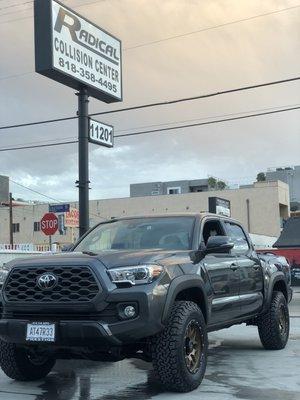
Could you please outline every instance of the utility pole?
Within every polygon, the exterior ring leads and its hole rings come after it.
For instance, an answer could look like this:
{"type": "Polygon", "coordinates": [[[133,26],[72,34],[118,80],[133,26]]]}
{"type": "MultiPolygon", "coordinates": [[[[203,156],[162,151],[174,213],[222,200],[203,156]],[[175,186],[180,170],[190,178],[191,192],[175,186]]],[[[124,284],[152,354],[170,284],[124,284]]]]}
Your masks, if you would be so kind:
{"type": "Polygon", "coordinates": [[[12,200],[12,193],[10,193],[9,196],[9,228],[10,244],[13,248],[13,217],[12,200]]]}
{"type": "Polygon", "coordinates": [[[79,134],[78,138],[79,146],[79,178],[78,182],[79,194],[79,235],[80,237],[88,231],[89,227],[89,159],[88,148],[89,140],[88,142],[89,130],[88,103],[89,103],[88,96],[88,92],[86,88],[81,88],[77,94],[78,98],[78,130],[79,134]]]}

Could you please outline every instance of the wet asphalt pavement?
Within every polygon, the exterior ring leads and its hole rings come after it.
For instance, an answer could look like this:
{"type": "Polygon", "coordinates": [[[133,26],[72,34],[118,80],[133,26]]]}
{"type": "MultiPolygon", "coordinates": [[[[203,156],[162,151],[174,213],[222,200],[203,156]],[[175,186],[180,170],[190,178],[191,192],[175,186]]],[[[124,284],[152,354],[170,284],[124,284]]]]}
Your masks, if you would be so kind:
{"type": "Polygon", "coordinates": [[[33,383],[21,383],[13,381],[0,372],[0,400],[144,400],[148,399],[163,400],[172,399],[189,400],[231,400],[235,399],[262,400],[300,400],[300,286],[295,291],[294,298],[290,306],[291,322],[291,330],[290,339],[286,349],[279,351],[266,351],[261,347],[256,327],[237,326],[210,334],[210,346],[207,373],[200,387],[192,393],[184,394],[177,394],[165,392],[156,384],[151,372],[151,364],[136,360],[127,360],[117,363],[101,363],[82,361],[59,361],[50,375],[44,380],[33,383]]]}

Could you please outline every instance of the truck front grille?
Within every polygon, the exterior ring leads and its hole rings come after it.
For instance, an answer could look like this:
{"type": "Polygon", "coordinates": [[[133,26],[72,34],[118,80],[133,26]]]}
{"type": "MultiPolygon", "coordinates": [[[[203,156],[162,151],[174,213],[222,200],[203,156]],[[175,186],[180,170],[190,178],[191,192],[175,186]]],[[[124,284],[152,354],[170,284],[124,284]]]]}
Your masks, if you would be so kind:
{"type": "Polygon", "coordinates": [[[5,297],[8,302],[26,302],[39,303],[54,302],[59,303],[84,302],[88,302],[94,299],[101,290],[92,271],[86,266],[71,267],[69,266],[46,266],[44,267],[16,267],[12,269],[4,288],[4,293],[5,297]],[[38,285],[38,278],[45,273],[49,273],[54,274],[57,279],[57,285],[51,289],[40,288],[38,285]]]}
{"type": "Polygon", "coordinates": [[[52,321],[71,320],[79,320],[84,321],[88,320],[97,321],[102,321],[108,323],[112,323],[120,321],[120,318],[118,312],[116,303],[110,303],[104,310],[96,312],[84,312],[76,310],[67,312],[58,310],[52,311],[48,309],[41,311],[33,311],[29,312],[25,310],[17,311],[16,310],[10,311],[6,311],[3,315],[3,319],[25,319],[37,321],[43,321],[48,320],[52,321]]]}

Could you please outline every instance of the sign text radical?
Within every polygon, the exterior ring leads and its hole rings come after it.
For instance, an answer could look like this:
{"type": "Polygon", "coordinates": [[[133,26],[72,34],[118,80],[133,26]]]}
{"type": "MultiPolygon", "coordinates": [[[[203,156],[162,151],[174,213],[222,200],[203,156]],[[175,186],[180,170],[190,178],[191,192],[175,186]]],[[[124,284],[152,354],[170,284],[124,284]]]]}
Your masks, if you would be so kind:
{"type": "Polygon", "coordinates": [[[53,20],[53,34],[54,66],[58,69],[63,71],[87,83],[119,98],[121,97],[121,46],[119,41],[71,11],[55,2],[53,2],[54,19],[53,20]]]}
{"type": "MultiPolygon", "coordinates": [[[[111,62],[116,65],[119,65],[120,61],[120,58],[118,54],[118,49],[108,44],[104,41],[81,28],[81,22],[77,16],[67,10],[60,7],[59,13],[56,22],[54,29],[56,32],[61,33],[62,27],[65,26],[69,31],[73,41],[100,56],[111,62]]],[[[81,61],[82,56],[78,50],[74,54],[77,61],[81,61]]],[[[56,44],[58,45],[58,38],[57,40],[56,44]]]]}

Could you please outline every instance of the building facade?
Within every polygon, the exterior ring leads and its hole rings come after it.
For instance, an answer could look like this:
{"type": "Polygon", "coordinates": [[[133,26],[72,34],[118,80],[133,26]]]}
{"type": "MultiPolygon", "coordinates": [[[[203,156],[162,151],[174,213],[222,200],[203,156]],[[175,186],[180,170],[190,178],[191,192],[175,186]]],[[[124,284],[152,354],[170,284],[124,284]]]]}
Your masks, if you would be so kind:
{"type": "Polygon", "coordinates": [[[293,166],[291,167],[278,167],[273,169],[269,169],[266,173],[266,180],[269,181],[279,180],[286,183],[289,187],[291,207],[296,206],[297,209],[300,205],[300,166],[293,166]]]}
{"type": "MultiPolygon", "coordinates": [[[[182,212],[193,212],[208,211],[208,197],[221,197],[230,201],[231,207],[231,216],[243,223],[245,227],[251,234],[264,235],[277,238],[280,234],[283,221],[290,216],[288,185],[279,181],[275,182],[263,182],[255,183],[253,187],[241,189],[188,193],[177,195],[162,195],[96,200],[90,201],[90,225],[92,226],[99,222],[112,218],[147,214],[148,215],[182,212]]],[[[36,204],[16,207],[13,208],[13,222],[17,228],[14,234],[14,243],[31,243],[40,245],[49,243],[49,238],[40,231],[40,222],[44,214],[48,212],[48,204],[36,204]]],[[[66,228],[52,236],[52,243],[67,244],[74,242],[78,236],[78,228],[66,228]]],[[[0,211],[0,243],[9,243],[9,209],[2,207],[0,211]]],[[[78,203],[70,203],[71,207],[78,208],[78,203]]]]}
{"type": "Polygon", "coordinates": [[[161,195],[184,194],[189,193],[204,192],[209,190],[208,179],[200,179],[196,180],[181,180],[177,181],[157,182],[139,183],[130,185],[130,197],[158,196],[161,195]]]}

